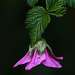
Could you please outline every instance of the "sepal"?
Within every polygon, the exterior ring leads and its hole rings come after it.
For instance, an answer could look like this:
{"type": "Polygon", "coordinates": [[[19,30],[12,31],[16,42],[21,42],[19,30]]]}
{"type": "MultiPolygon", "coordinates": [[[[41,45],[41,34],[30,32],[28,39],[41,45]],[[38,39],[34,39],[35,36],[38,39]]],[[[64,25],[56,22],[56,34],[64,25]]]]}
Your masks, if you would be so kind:
{"type": "Polygon", "coordinates": [[[29,51],[30,57],[31,57],[35,50],[35,46],[31,47],[31,45],[29,45],[29,51]]]}
{"type": "Polygon", "coordinates": [[[46,48],[46,43],[44,39],[43,39],[39,41],[38,41],[36,45],[38,54],[39,54],[39,57],[41,57],[41,56],[44,52],[46,48]]]}

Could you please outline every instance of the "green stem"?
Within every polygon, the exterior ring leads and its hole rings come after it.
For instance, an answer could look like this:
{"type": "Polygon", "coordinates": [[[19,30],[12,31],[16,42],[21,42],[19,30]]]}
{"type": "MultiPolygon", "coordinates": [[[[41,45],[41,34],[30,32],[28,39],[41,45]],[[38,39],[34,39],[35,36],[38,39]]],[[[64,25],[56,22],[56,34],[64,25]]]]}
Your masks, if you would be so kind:
{"type": "Polygon", "coordinates": [[[50,15],[54,15],[55,17],[55,13],[49,13],[50,15]]]}

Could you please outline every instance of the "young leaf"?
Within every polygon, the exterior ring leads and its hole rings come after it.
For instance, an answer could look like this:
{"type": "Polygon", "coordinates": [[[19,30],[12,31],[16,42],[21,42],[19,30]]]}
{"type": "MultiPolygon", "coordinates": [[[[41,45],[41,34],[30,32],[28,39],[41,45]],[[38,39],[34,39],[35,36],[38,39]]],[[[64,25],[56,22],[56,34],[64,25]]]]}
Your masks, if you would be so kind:
{"type": "Polygon", "coordinates": [[[75,8],[75,0],[64,0],[64,5],[68,4],[70,6],[75,8]]]}
{"type": "Polygon", "coordinates": [[[38,7],[35,7],[28,11],[30,12],[27,13],[27,17],[25,23],[26,23],[26,27],[29,31],[30,38],[31,40],[31,44],[35,43],[37,39],[41,38],[41,36],[48,24],[49,22],[50,24],[50,20],[51,20],[49,15],[47,11],[42,7],[40,6],[36,6],[38,7]]]}
{"type": "Polygon", "coordinates": [[[56,17],[60,17],[64,15],[66,12],[66,7],[61,7],[60,9],[55,12],[56,17]]]}
{"type": "Polygon", "coordinates": [[[38,3],[38,0],[27,0],[28,5],[32,7],[35,6],[36,3],[38,3]]]}
{"type": "Polygon", "coordinates": [[[63,6],[63,0],[46,0],[46,8],[49,12],[53,12],[58,10],[59,9],[63,6]]]}

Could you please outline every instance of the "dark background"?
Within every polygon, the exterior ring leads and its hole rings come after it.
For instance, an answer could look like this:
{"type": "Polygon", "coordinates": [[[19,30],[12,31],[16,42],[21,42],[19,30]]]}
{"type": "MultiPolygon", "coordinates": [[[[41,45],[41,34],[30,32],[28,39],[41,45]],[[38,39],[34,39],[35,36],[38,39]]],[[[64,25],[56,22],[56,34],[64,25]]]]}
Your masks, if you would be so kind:
{"type": "MultiPolygon", "coordinates": [[[[63,56],[64,58],[64,59],[61,63],[63,67],[64,68],[59,69],[51,68],[45,67],[47,66],[41,65],[37,66],[30,71],[25,71],[24,69],[26,65],[22,65],[15,68],[14,69],[12,68],[15,63],[26,54],[28,50],[28,46],[30,42],[28,33],[26,29],[25,30],[25,25],[24,23],[26,14],[28,10],[29,9],[30,9],[24,0],[2,0],[0,3],[0,75],[32,75],[50,75],[73,75],[75,74],[74,70],[75,72],[75,9],[68,6],[67,5],[67,10],[66,14],[62,17],[61,18],[57,18],[53,16],[51,16],[51,22],[45,31],[44,35],[43,33],[43,38],[45,38],[48,44],[52,47],[53,51],[56,56],[63,56]]],[[[40,0],[40,1],[38,5],[46,6],[43,0],[40,0]]]]}

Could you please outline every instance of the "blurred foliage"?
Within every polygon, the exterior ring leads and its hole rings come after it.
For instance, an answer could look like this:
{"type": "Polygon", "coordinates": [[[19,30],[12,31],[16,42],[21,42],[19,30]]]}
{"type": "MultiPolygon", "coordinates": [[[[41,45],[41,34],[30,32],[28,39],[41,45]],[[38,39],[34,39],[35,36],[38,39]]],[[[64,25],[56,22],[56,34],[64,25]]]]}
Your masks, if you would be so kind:
{"type": "Polygon", "coordinates": [[[75,8],[75,0],[64,0],[64,4],[66,5],[67,4],[70,6],[75,8]]]}

